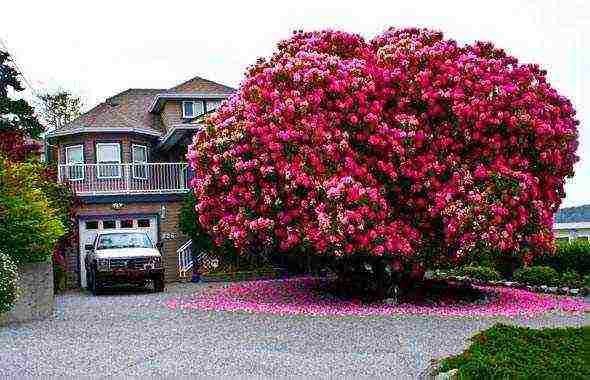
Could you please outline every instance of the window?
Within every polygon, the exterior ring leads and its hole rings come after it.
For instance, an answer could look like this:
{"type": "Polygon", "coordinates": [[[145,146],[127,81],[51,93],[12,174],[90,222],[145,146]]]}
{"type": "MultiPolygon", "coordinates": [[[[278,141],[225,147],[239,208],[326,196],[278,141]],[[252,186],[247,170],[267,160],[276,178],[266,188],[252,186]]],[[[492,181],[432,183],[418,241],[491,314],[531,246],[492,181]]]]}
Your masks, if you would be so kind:
{"type": "Polygon", "coordinates": [[[116,222],[114,220],[110,220],[108,221],[103,221],[103,229],[115,229],[116,227],[116,222]]]}
{"type": "Polygon", "coordinates": [[[98,229],[98,221],[86,221],[85,226],[86,230],[94,230],[98,229]]]}
{"type": "Polygon", "coordinates": [[[121,148],[119,143],[98,143],[96,146],[96,154],[98,166],[98,178],[121,178],[121,148]]]}
{"type": "Polygon", "coordinates": [[[194,118],[204,113],[204,106],[203,101],[198,100],[200,101],[182,101],[183,118],[188,119],[194,118]]]}
{"type": "Polygon", "coordinates": [[[151,241],[146,233],[109,233],[107,234],[98,235],[100,236],[97,249],[109,249],[132,248],[153,248],[151,241]]]}
{"type": "Polygon", "coordinates": [[[206,103],[206,111],[208,112],[214,110],[215,110],[221,106],[223,100],[219,99],[216,99],[212,100],[207,100],[206,103]]]}
{"type": "Polygon", "coordinates": [[[147,147],[142,145],[135,145],[135,143],[132,147],[133,176],[133,178],[138,179],[147,179],[147,147]]]}
{"type": "Polygon", "coordinates": [[[84,160],[83,145],[72,146],[66,147],[66,161],[67,175],[69,180],[80,180],[84,179],[84,160]]]}
{"type": "Polygon", "coordinates": [[[121,220],[121,228],[133,228],[133,220],[121,220]]]}
{"type": "Polygon", "coordinates": [[[138,227],[141,228],[146,228],[150,227],[150,220],[148,219],[139,219],[138,222],[138,227]]]}

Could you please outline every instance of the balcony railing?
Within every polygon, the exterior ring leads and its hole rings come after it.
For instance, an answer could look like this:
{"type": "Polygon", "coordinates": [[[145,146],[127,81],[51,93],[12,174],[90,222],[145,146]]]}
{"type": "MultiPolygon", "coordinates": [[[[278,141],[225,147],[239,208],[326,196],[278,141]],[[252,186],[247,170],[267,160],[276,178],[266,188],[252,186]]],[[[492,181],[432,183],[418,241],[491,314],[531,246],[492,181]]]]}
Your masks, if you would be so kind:
{"type": "Polygon", "coordinates": [[[89,195],[141,194],[159,194],[180,193],[188,191],[187,163],[136,163],[132,164],[78,164],[58,165],[58,177],[61,182],[70,184],[75,193],[82,196],[89,195]]]}

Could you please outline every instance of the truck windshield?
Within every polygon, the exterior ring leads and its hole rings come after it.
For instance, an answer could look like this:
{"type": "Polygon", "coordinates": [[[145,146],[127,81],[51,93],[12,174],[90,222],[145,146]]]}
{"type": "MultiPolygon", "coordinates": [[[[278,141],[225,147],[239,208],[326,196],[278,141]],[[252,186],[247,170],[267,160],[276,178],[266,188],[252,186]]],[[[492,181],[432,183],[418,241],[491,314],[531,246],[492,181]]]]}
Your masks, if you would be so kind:
{"type": "Polygon", "coordinates": [[[107,249],[130,248],[154,248],[147,234],[143,233],[110,233],[106,234],[100,235],[97,247],[98,250],[107,249]]]}

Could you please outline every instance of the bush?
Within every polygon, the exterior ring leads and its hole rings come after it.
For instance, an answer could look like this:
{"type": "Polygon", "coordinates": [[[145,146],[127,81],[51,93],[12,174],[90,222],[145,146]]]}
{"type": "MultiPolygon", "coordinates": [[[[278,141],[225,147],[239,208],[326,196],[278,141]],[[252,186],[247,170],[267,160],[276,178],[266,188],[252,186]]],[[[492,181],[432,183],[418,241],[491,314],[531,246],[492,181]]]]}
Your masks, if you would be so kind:
{"type": "Polygon", "coordinates": [[[17,270],[16,266],[12,261],[9,256],[1,252],[0,253],[0,314],[7,312],[12,308],[17,298],[17,270]]]}
{"type": "Polygon", "coordinates": [[[455,368],[459,370],[459,379],[552,379],[556,378],[571,379],[585,379],[590,378],[590,363],[588,359],[590,355],[590,325],[578,328],[554,328],[538,330],[524,327],[520,327],[498,324],[477,334],[471,339],[473,343],[466,351],[458,355],[447,358],[442,361],[440,372],[445,372],[455,368]]]}
{"type": "Polygon", "coordinates": [[[555,254],[547,253],[537,257],[533,261],[533,265],[549,266],[553,268],[558,272],[575,271],[582,275],[590,274],[590,241],[583,239],[578,239],[570,243],[568,242],[559,242],[556,244],[557,248],[555,254]]]}
{"type": "Polygon", "coordinates": [[[15,264],[46,261],[52,256],[54,248],[59,238],[65,233],[63,224],[56,210],[52,208],[45,194],[37,187],[32,168],[35,164],[26,163],[18,164],[11,163],[0,156],[0,250],[9,255],[15,264]]]}
{"type": "Polygon", "coordinates": [[[577,273],[573,271],[568,271],[560,275],[559,284],[561,286],[573,288],[578,288],[582,286],[581,276],[577,273]]]}
{"type": "Polygon", "coordinates": [[[584,287],[586,287],[590,288],[590,274],[589,274],[584,277],[583,282],[584,287]]]}
{"type": "Polygon", "coordinates": [[[547,222],[562,190],[563,178],[573,175],[578,123],[571,103],[548,85],[544,72],[535,65],[526,65],[487,42],[461,46],[438,31],[414,28],[390,29],[368,41],[359,35],[338,31],[298,32],[280,44],[271,57],[259,60],[249,68],[238,92],[205,120],[206,128],[196,134],[186,156],[196,174],[191,184],[196,195],[199,218],[192,221],[201,225],[219,246],[227,241],[239,249],[259,244],[279,253],[301,252],[334,259],[350,256],[386,257],[415,265],[415,273],[447,261],[459,266],[469,252],[495,248],[504,254],[525,251],[531,256],[553,246],[553,237],[547,222]],[[551,116],[542,110],[552,108],[551,116]],[[518,157],[510,161],[499,157],[518,157]]]}
{"type": "Polygon", "coordinates": [[[470,277],[468,278],[476,279],[482,281],[497,281],[501,279],[501,277],[497,271],[492,268],[483,266],[466,266],[459,270],[460,275],[470,277]]]}
{"type": "Polygon", "coordinates": [[[514,275],[514,280],[520,283],[531,285],[542,285],[553,286],[558,285],[559,279],[559,275],[554,269],[550,267],[538,266],[531,266],[522,268],[516,271],[514,275]]]}

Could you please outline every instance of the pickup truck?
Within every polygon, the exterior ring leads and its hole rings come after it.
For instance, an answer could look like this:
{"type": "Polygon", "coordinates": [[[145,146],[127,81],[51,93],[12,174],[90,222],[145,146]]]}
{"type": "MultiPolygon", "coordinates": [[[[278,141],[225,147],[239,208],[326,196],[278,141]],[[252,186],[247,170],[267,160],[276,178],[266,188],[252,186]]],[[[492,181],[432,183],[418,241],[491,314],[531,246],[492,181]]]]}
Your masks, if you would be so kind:
{"type": "Polygon", "coordinates": [[[105,286],[123,283],[128,283],[145,286],[147,282],[151,280],[155,291],[161,293],[164,289],[164,271],[160,250],[161,246],[155,245],[145,231],[138,230],[112,231],[102,231],[96,235],[93,243],[85,246],[87,252],[84,263],[86,271],[88,289],[95,295],[105,286]]]}

